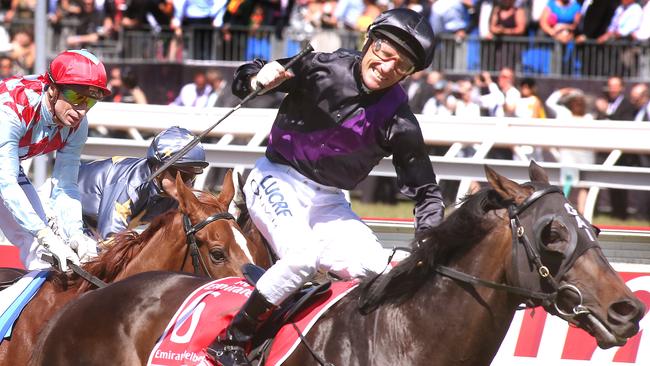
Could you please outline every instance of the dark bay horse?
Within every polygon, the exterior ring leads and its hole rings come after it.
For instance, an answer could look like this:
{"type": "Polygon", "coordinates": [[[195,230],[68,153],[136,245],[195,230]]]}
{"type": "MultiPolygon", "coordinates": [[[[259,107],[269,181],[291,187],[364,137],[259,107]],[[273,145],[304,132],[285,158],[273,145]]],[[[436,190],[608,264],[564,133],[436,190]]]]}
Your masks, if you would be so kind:
{"type": "MultiPolygon", "coordinates": [[[[490,187],[470,196],[441,225],[415,238],[412,254],[386,274],[367,280],[328,311],[314,326],[306,338],[314,354],[330,364],[363,366],[372,365],[489,365],[504,338],[518,305],[538,306],[589,332],[603,349],[622,345],[639,331],[639,323],[646,309],[608,263],[597,241],[597,230],[569,204],[558,188],[550,185],[546,173],[536,164],[532,162],[528,171],[532,182],[521,185],[506,178],[486,166],[486,174],[490,187]]],[[[35,350],[31,365],[104,365],[108,359],[111,364],[145,365],[150,350],[186,296],[207,280],[189,276],[157,272],[155,279],[137,276],[85,295],[68,305],[45,329],[35,350]]],[[[284,364],[302,366],[319,364],[303,343],[284,364]]]]}
{"type": "MultiPolygon", "coordinates": [[[[249,241],[226,209],[235,195],[230,173],[225,176],[222,192],[217,196],[202,192],[198,198],[177,176],[176,191],[171,193],[179,202],[179,209],[166,212],[154,219],[147,229],[140,234],[130,231],[116,235],[110,246],[95,260],[84,265],[84,269],[106,282],[114,282],[141,272],[161,270],[195,272],[187,238],[193,238],[198,245],[198,272],[202,275],[208,274],[215,278],[237,275],[241,275],[240,266],[253,260],[267,266],[269,257],[263,243],[249,241]],[[184,227],[184,220],[188,220],[189,226],[184,227]]],[[[65,304],[94,287],[76,275],[68,277],[64,274],[51,272],[49,278],[24,310],[15,325],[11,338],[0,343],[0,365],[26,365],[38,334],[48,320],[65,304]]]]}

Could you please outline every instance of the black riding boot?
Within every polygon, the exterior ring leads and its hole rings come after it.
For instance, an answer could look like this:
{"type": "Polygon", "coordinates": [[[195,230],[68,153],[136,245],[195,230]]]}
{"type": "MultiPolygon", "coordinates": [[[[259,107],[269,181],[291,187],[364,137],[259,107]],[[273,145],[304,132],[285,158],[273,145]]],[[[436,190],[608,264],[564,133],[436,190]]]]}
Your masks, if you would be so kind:
{"type": "Polygon", "coordinates": [[[260,326],[269,316],[274,305],[270,303],[255,289],[251,294],[249,298],[233,319],[226,330],[225,334],[220,335],[207,349],[207,352],[210,357],[224,366],[249,366],[251,365],[246,356],[245,347],[252,339],[256,331],[260,326]]]}

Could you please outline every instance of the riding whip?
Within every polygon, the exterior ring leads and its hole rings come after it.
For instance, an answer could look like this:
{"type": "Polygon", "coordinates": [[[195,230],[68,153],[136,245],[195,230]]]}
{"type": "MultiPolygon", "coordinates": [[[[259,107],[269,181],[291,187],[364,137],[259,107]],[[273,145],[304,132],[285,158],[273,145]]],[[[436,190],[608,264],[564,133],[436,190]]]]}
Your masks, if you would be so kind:
{"type": "MultiPolygon", "coordinates": [[[[200,141],[205,136],[224,120],[234,112],[241,108],[245,104],[259,95],[263,90],[263,88],[258,86],[255,90],[245,97],[241,102],[226,113],[225,115],[212,125],[195,137],[185,146],[176,153],[171,156],[167,161],[152,173],[147,179],[148,183],[156,177],[171,166],[183,156],[191,149],[197,145],[200,141]]],[[[306,44],[308,45],[304,48],[287,63],[284,67],[286,71],[296,62],[303,57],[314,50],[311,44],[306,44]]]]}

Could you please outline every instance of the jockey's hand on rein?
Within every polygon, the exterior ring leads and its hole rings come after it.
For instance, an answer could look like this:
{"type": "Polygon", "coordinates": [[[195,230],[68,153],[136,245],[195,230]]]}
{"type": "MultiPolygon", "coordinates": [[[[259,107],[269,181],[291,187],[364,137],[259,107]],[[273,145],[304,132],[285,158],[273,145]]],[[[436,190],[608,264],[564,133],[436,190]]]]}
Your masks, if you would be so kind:
{"type": "Polygon", "coordinates": [[[97,250],[97,242],[91,238],[87,236],[82,233],[79,233],[72,236],[68,242],[70,247],[75,250],[81,262],[84,263],[89,261],[98,255],[97,250]]]}
{"type": "Polygon", "coordinates": [[[37,238],[39,245],[55,256],[58,261],[61,271],[67,271],[67,260],[69,260],[73,263],[79,265],[80,263],[78,257],[72,249],[67,245],[48,227],[40,230],[37,234],[37,238]]]}

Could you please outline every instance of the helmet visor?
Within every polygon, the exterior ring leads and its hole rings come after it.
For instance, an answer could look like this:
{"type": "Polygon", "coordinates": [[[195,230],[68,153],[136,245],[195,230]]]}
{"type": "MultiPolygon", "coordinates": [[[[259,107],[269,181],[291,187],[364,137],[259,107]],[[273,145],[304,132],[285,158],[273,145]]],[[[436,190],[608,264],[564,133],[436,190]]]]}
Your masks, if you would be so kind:
{"type": "Polygon", "coordinates": [[[61,89],[62,98],[76,108],[90,109],[97,103],[98,99],[84,94],[77,88],[75,88],[68,86],[62,86],[61,89]]]}
{"type": "Polygon", "coordinates": [[[196,167],[198,169],[187,169],[191,167],[170,166],[166,171],[175,179],[178,173],[180,173],[181,179],[186,183],[191,183],[195,180],[197,175],[202,173],[203,169],[196,167]]]}

